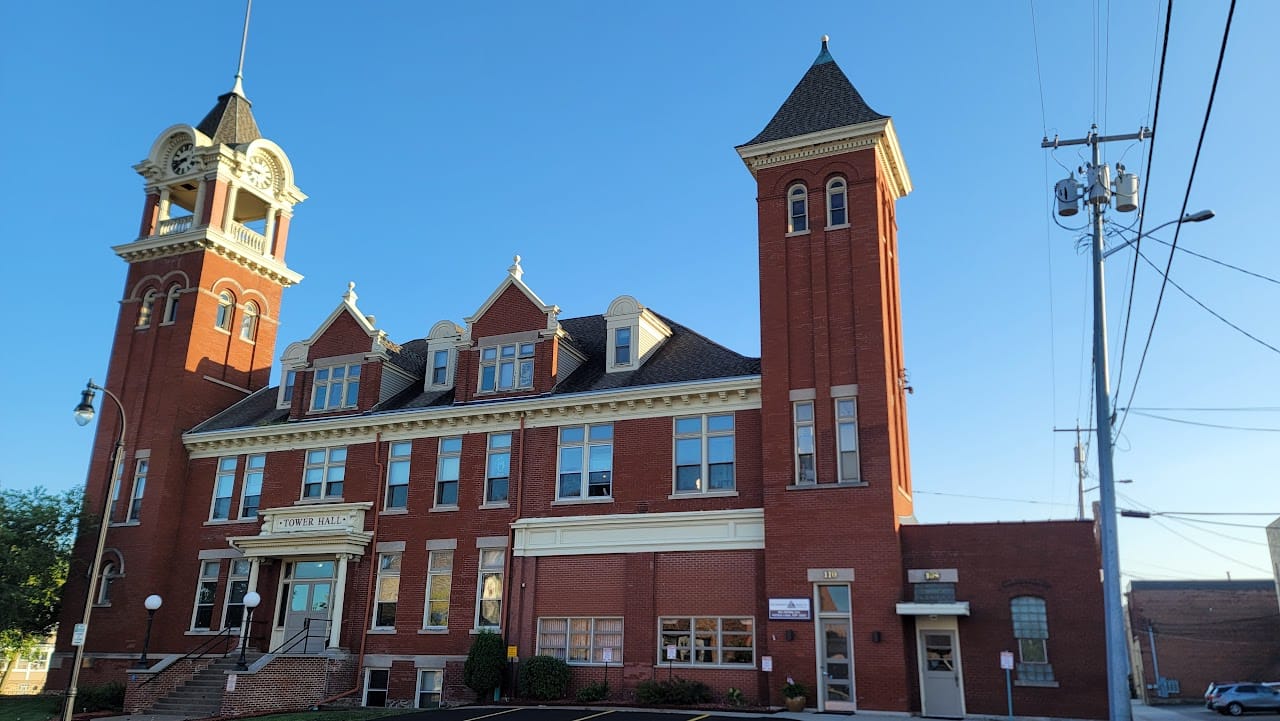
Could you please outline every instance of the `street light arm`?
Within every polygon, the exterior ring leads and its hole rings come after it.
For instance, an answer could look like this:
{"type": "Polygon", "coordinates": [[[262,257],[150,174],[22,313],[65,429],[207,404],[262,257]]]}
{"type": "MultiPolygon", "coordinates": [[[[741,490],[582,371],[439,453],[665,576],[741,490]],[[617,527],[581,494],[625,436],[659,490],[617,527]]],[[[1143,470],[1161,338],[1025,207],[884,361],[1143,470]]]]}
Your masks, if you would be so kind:
{"type": "Polygon", "coordinates": [[[1177,224],[1199,222],[1205,221],[1215,217],[1214,211],[1207,209],[1193,213],[1189,213],[1181,218],[1165,222],[1121,244],[1103,252],[1102,257],[1104,259],[1108,258],[1115,253],[1132,245],[1142,238],[1144,238],[1161,229],[1170,225],[1177,224]]]}

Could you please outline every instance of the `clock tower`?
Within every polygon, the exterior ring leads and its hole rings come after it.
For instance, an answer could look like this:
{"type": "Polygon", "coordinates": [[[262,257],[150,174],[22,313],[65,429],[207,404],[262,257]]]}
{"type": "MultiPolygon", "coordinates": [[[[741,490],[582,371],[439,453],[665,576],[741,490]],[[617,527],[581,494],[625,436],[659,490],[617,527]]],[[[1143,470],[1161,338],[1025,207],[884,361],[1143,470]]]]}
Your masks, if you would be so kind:
{"type": "MultiPolygon", "coordinates": [[[[147,595],[158,594],[178,608],[191,591],[191,579],[174,571],[190,567],[189,559],[171,557],[190,530],[179,523],[188,504],[208,504],[208,492],[191,492],[182,433],[268,385],[283,289],[302,279],[284,263],[292,209],[306,197],[295,184],[292,166],[282,148],[261,134],[238,75],[234,86],[197,125],[177,124],[162,131],[135,169],[144,179],[142,217],[136,237],[112,248],[127,264],[105,387],[120,400],[128,424],[117,467],[109,470],[111,451],[120,435],[121,420],[114,404],[103,401],[87,483],[86,504],[92,515],[110,503],[108,529],[85,656],[122,651],[118,628],[133,622],[147,595]]],[[[83,605],[94,543],[87,533],[78,540],[75,565],[66,589],[58,650],[66,650],[83,605]]],[[[190,646],[181,637],[183,622],[159,626],[151,640],[152,650],[190,646]]]]}

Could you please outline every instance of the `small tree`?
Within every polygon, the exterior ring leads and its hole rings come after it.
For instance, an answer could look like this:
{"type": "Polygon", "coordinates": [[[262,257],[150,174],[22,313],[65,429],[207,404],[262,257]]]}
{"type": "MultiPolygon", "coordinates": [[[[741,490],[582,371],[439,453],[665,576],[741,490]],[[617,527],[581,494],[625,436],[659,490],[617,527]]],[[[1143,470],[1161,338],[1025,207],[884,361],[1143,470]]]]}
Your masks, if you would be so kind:
{"type": "Polygon", "coordinates": [[[481,699],[489,697],[501,684],[503,670],[506,662],[504,642],[499,634],[483,630],[474,640],[464,666],[463,680],[466,686],[475,691],[481,699]]]}

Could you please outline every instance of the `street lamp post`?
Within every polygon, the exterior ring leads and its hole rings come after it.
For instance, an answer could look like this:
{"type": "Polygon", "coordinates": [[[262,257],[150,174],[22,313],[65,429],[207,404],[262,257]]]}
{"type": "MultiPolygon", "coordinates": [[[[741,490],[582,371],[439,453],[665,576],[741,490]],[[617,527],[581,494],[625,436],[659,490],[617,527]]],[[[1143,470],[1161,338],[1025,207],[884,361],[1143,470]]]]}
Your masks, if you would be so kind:
{"type": "Polygon", "coordinates": [[[65,721],[71,721],[77,689],[80,668],[83,661],[84,646],[99,579],[99,569],[104,551],[107,532],[110,520],[112,485],[125,442],[126,418],[122,403],[117,396],[105,388],[95,384],[90,378],[83,392],[81,401],[74,410],[75,421],[82,427],[93,421],[95,414],[93,403],[97,391],[101,391],[115,403],[120,416],[120,434],[110,456],[98,535],[92,563],[89,569],[89,581],[85,599],[81,625],[83,637],[80,644],[74,644],[75,650],[62,716],[65,721]]]}
{"type": "Polygon", "coordinates": [[[239,659],[237,665],[237,670],[242,671],[247,671],[248,667],[246,661],[246,652],[247,642],[251,627],[253,612],[260,603],[261,599],[260,595],[255,591],[250,591],[244,595],[243,601],[246,611],[246,618],[244,628],[241,635],[241,646],[239,659]]]}
{"type": "Polygon", "coordinates": [[[162,597],[156,594],[151,594],[145,599],[144,604],[148,614],[146,632],[144,638],[144,643],[141,656],[138,662],[139,668],[145,668],[149,665],[147,654],[152,627],[155,614],[162,604],[162,597]]]}

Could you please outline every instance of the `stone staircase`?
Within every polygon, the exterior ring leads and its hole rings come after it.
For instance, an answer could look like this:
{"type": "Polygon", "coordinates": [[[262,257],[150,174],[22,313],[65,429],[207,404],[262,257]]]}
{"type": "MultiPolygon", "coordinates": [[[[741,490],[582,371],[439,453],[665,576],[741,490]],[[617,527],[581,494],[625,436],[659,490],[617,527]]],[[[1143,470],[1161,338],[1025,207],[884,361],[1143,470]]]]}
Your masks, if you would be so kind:
{"type": "MultiPolygon", "coordinates": [[[[207,668],[196,673],[192,679],[174,689],[171,693],[160,699],[148,710],[149,714],[184,717],[189,719],[214,717],[219,715],[224,692],[227,681],[227,673],[235,670],[239,657],[238,653],[217,660],[207,668]]],[[[250,665],[263,655],[257,652],[246,653],[246,662],[250,665]]]]}

